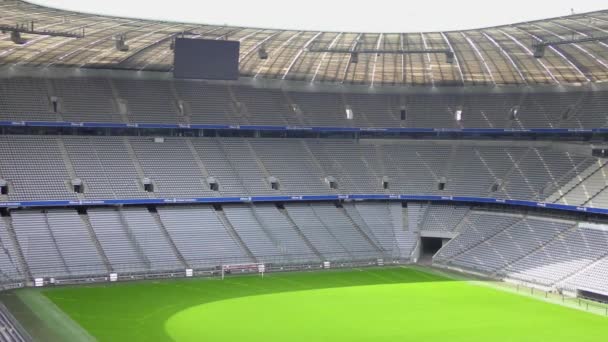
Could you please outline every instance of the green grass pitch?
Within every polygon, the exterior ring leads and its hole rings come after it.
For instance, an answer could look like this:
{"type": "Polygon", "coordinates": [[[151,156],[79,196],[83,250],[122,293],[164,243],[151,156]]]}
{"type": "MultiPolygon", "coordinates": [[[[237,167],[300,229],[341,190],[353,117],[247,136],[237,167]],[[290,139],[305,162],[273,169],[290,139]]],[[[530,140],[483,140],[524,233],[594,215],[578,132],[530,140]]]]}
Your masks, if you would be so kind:
{"type": "Polygon", "coordinates": [[[189,279],[165,281],[121,283],[109,286],[101,285],[44,289],[42,293],[97,339],[103,341],[220,341],[224,342],[317,341],[337,342],[346,341],[417,341],[510,342],[535,341],[566,342],[606,341],[608,337],[608,318],[500,290],[473,282],[452,280],[416,268],[394,267],[388,268],[290,273],[271,273],[262,278],[258,276],[232,276],[225,279],[189,279]]]}

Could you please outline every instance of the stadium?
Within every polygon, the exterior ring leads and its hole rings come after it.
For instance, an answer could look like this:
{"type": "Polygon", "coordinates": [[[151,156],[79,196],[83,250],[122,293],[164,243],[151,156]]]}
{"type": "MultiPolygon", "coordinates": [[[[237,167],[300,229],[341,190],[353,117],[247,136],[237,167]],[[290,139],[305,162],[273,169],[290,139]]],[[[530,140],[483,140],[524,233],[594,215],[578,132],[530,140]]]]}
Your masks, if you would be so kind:
{"type": "Polygon", "coordinates": [[[472,341],[606,341],[608,329],[608,9],[458,32],[368,33],[275,29],[187,23],[91,14],[47,7],[20,0],[0,0],[0,341],[472,341]]]}

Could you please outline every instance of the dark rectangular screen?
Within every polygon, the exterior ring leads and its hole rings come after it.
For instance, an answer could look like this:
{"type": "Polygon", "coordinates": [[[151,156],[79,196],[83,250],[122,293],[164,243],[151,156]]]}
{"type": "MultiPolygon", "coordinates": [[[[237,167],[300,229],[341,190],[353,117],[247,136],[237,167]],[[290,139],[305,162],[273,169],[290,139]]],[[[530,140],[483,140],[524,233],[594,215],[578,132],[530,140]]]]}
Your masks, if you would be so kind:
{"type": "Polygon", "coordinates": [[[174,77],[178,78],[199,79],[228,80],[237,80],[239,75],[239,70],[238,66],[239,56],[240,42],[236,41],[216,40],[177,38],[175,42],[174,59],[174,77]]]}

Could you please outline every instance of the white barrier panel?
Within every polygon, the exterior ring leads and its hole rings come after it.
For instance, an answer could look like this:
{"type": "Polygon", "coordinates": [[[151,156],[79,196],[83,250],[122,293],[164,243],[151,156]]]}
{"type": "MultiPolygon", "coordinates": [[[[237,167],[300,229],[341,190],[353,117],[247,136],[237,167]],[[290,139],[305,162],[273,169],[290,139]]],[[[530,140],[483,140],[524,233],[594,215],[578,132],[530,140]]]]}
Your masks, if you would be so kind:
{"type": "Polygon", "coordinates": [[[36,278],[35,277],[34,282],[35,287],[40,287],[44,286],[44,279],[42,278],[36,278]]]}
{"type": "Polygon", "coordinates": [[[599,230],[604,231],[608,231],[608,225],[604,224],[594,223],[584,222],[580,222],[579,225],[580,228],[585,228],[599,230]]]}
{"type": "Polygon", "coordinates": [[[193,269],[186,269],[186,277],[193,277],[193,269]]]}
{"type": "Polygon", "coordinates": [[[116,273],[110,273],[110,281],[112,282],[116,282],[118,279],[118,274],[116,273]]]}
{"type": "Polygon", "coordinates": [[[377,266],[384,266],[384,260],[380,258],[378,259],[377,260],[377,266]]]}
{"type": "Polygon", "coordinates": [[[328,269],[332,266],[331,265],[329,261],[324,261],[323,263],[323,267],[324,269],[328,269]]]}

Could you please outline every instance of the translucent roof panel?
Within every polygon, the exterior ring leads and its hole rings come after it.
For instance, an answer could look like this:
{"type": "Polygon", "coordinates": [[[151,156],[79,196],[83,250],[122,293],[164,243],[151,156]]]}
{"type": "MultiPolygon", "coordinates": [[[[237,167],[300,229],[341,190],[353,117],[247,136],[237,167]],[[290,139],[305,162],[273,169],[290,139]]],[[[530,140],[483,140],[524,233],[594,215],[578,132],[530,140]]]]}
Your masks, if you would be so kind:
{"type": "Polygon", "coordinates": [[[0,0],[0,26],[34,23],[37,31],[84,32],[84,37],[58,37],[50,35],[22,33],[23,45],[12,42],[9,31],[0,35],[0,65],[57,66],[171,72],[173,63],[172,38],[181,33],[193,38],[239,40],[241,44],[240,73],[244,77],[326,83],[383,86],[419,85],[450,86],[559,84],[578,85],[608,81],[608,39],[558,45],[546,47],[543,58],[534,58],[535,43],[553,40],[592,37],[608,37],[608,10],[515,24],[463,31],[392,33],[323,32],[319,31],[267,29],[131,19],[79,13],[43,7],[17,0],[0,0]],[[116,39],[120,36],[125,37],[129,50],[120,52],[116,47],[116,39]],[[263,48],[269,58],[260,58],[259,52],[263,48]],[[452,61],[445,52],[453,53],[452,61]]]}

